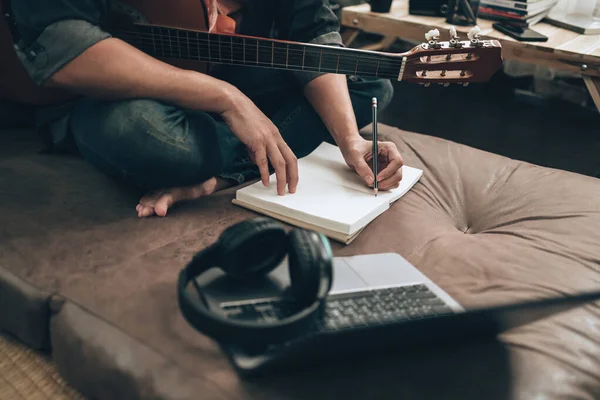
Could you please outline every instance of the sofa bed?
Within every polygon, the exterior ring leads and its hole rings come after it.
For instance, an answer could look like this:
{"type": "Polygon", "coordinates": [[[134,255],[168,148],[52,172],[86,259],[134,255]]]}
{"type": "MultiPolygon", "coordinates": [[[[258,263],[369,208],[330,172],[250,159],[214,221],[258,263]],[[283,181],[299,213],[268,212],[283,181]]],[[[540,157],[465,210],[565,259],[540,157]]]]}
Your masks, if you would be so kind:
{"type": "MultiPolygon", "coordinates": [[[[195,253],[214,242],[225,228],[257,214],[231,204],[236,188],[175,207],[166,218],[139,219],[134,209],[140,194],[119,186],[76,157],[41,154],[36,136],[28,131],[10,131],[0,135],[0,328],[34,349],[50,353],[64,379],[89,399],[249,400],[262,399],[600,399],[600,310],[594,302],[529,324],[497,336],[461,342],[453,346],[435,346],[355,360],[350,353],[345,363],[322,363],[293,372],[252,379],[238,376],[219,346],[186,323],[177,305],[176,280],[179,272],[195,253]]],[[[600,288],[600,181],[595,178],[529,164],[434,137],[381,125],[378,134],[397,143],[406,164],[423,169],[424,175],[413,189],[373,222],[349,246],[332,242],[334,256],[395,252],[400,254],[466,308],[570,294],[600,288]]],[[[362,134],[370,136],[370,126],[362,134]]]]}

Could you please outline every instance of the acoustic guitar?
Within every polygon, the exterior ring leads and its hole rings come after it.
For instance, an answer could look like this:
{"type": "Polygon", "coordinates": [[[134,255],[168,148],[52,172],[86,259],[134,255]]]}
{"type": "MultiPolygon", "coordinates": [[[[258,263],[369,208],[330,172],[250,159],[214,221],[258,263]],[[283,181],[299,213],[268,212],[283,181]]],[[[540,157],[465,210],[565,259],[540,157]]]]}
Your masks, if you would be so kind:
{"type": "MultiPolygon", "coordinates": [[[[449,41],[440,41],[438,29],[425,33],[425,42],[404,53],[390,53],[279,40],[268,38],[244,36],[235,33],[235,20],[221,14],[214,20],[209,18],[211,2],[204,0],[122,0],[113,2],[110,13],[114,23],[105,28],[115,37],[125,41],[148,54],[169,64],[210,74],[210,64],[228,64],[302,71],[312,71],[386,78],[410,83],[446,85],[488,81],[502,65],[501,46],[497,40],[484,40],[479,37],[479,30],[476,26],[468,34],[467,40],[460,40],[454,28],[449,31],[449,41]]],[[[10,18],[9,10],[3,10],[0,0],[0,11],[9,18],[0,18],[0,96],[13,101],[28,104],[51,104],[61,102],[76,95],[61,90],[40,87],[33,82],[18,59],[7,22],[10,18]]]]}

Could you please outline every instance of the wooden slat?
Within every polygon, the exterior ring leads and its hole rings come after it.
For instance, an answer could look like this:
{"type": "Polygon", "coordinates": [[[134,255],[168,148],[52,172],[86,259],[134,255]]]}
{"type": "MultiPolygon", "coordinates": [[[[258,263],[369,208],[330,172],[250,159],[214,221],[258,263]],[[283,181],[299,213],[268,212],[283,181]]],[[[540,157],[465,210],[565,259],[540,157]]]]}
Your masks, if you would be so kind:
{"type": "Polygon", "coordinates": [[[359,34],[361,30],[350,28],[348,28],[341,34],[342,38],[342,42],[343,42],[345,46],[350,46],[359,34]]]}
{"type": "Polygon", "coordinates": [[[599,112],[600,112],[600,79],[598,78],[594,78],[586,76],[583,77],[583,78],[587,87],[596,106],[599,112]]]}
{"type": "Polygon", "coordinates": [[[600,48],[600,35],[579,35],[568,41],[559,46],[557,46],[557,50],[569,52],[574,52],[587,55],[592,54],[600,48]]]}
{"type": "MultiPolygon", "coordinates": [[[[508,59],[517,59],[525,62],[542,65],[571,72],[600,77],[600,35],[583,35],[545,23],[539,23],[533,28],[550,39],[546,42],[520,42],[492,28],[493,21],[478,18],[478,23],[483,37],[499,40],[503,47],[503,58],[508,59]],[[582,65],[586,65],[588,69],[582,70],[582,65]]],[[[371,13],[369,4],[363,4],[342,8],[342,24],[369,32],[397,36],[408,41],[421,42],[425,41],[424,35],[428,30],[438,28],[442,39],[447,41],[450,24],[446,23],[445,18],[410,15],[408,11],[408,0],[395,0],[389,13],[371,13]]],[[[465,39],[466,33],[473,27],[455,26],[460,37],[465,39]]]]}

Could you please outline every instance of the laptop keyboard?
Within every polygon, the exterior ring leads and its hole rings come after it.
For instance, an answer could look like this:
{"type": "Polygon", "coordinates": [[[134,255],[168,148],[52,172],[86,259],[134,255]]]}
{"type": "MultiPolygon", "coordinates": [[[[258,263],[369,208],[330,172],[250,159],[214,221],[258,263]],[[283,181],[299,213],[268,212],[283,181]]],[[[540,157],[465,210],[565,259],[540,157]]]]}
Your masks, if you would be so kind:
{"type": "MultiPolygon", "coordinates": [[[[335,294],[330,295],[326,301],[323,318],[316,320],[312,330],[314,333],[352,329],[429,317],[455,313],[448,305],[425,285],[421,284],[373,289],[355,292],[335,294]]],[[[226,304],[221,305],[222,310],[229,318],[245,320],[272,322],[282,319],[296,312],[293,302],[277,299],[273,300],[226,304]]]]}

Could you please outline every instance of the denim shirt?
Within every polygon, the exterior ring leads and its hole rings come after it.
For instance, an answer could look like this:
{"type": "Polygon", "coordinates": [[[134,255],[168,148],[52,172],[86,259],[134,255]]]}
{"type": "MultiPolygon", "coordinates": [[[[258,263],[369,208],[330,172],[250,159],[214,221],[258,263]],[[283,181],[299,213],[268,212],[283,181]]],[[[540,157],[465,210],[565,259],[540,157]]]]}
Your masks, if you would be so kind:
{"type": "MultiPolygon", "coordinates": [[[[4,10],[11,10],[17,35],[16,52],[26,70],[35,83],[42,85],[55,73],[94,44],[112,36],[105,28],[113,0],[0,0],[5,2],[4,10]]],[[[340,24],[335,13],[331,10],[328,0],[244,0],[241,23],[238,33],[253,36],[344,47],[339,32],[340,24]]],[[[69,121],[70,111],[77,101],[71,101],[61,104],[36,108],[36,125],[47,152],[70,152],[74,150],[69,131],[69,121]]],[[[290,74],[303,86],[321,74],[317,72],[294,71],[290,74]]]]}
{"type": "MultiPolygon", "coordinates": [[[[111,0],[10,0],[13,16],[21,39],[17,41],[17,53],[24,66],[34,81],[40,85],[70,61],[101,40],[111,37],[110,33],[102,28],[106,23],[111,0]]],[[[329,6],[328,0],[250,0],[245,2],[241,29],[239,33],[254,36],[269,37],[284,40],[339,46],[343,46],[339,32],[340,24],[336,16],[329,6]]],[[[321,73],[294,71],[293,75],[304,85],[321,73]]]]}

